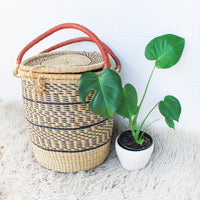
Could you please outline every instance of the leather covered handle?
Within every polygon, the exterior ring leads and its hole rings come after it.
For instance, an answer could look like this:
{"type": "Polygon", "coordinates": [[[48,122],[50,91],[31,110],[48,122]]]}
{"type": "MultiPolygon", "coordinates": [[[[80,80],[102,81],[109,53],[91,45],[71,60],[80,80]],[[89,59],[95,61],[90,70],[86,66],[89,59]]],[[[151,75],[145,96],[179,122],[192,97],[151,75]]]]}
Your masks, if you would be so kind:
{"type": "MultiPolygon", "coordinates": [[[[96,43],[101,52],[104,59],[104,68],[109,68],[110,66],[109,58],[106,50],[104,45],[103,45],[101,41],[95,34],[85,27],[81,25],[73,23],[65,23],[56,26],[50,29],[33,40],[27,45],[23,48],[19,55],[18,54],[17,60],[16,62],[18,66],[21,62],[24,55],[28,50],[36,44],[50,35],[62,29],[66,29],[71,28],[76,29],[81,31],[87,35],[88,35],[91,40],[96,43]]],[[[17,75],[18,71],[18,69],[17,68],[14,75],[17,75]]]]}
{"type": "MultiPolygon", "coordinates": [[[[80,38],[76,38],[68,40],[65,41],[57,44],[53,46],[48,48],[49,49],[46,49],[40,53],[46,53],[62,47],[73,43],[84,41],[94,41],[91,38],[87,37],[78,37],[80,38]]],[[[121,70],[121,63],[117,56],[114,53],[106,44],[102,42],[103,45],[107,52],[108,53],[109,53],[114,60],[116,64],[116,66],[115,70],[118,72],[122,71],[121,70]]]]}

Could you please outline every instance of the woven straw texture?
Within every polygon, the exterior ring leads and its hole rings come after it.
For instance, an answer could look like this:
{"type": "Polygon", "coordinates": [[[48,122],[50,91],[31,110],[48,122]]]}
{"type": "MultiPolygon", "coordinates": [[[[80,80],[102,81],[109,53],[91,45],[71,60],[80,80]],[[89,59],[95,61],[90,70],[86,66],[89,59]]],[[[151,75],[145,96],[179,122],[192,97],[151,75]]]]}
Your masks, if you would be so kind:
{"type": "Polygon", "coordinates": [[[94,52],[87,52],[67,51],[59,51],[55,52],[49,53],[44,53],[37,56],[32,57],[27,60],[26,60],[20,65],[20,69],[24,71],[30,71],[30,67],[41,66],[45,66],[42,68],[38,68],[37,71],[39,73],[76,73],[95,70],[100,69],[103,67],[104,62],[103,58],[100,53],[94,52]]]}
{"type": "MultiPolygon", "coordinates": [[[[35,155],[40,164],[45,167],[56,171],[67,172],[74,172],[89,169],[95,167],[104,161],[108,154],[113,124],[113,119],[108,119],[91,113],[82,103],[79,97],[78,86],[78,81],[82,71],[101,70],[104,62],[100,53],[73,52],[62,52],[46,53],[30,58],[22,63],[20,67],[20,73],[22,85],[23,102],[26,116],[27,124],[30,133],[35,155]]],[[[91,93],[87,100],[88,104],[92,95],[91,93]]]]}

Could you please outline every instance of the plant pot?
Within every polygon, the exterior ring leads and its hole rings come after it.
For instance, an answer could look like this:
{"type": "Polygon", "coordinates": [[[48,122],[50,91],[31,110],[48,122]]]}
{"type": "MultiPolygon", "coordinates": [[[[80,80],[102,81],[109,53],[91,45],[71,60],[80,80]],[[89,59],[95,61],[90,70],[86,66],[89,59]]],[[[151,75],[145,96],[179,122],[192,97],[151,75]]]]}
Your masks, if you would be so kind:
{"type": "MultiPolygon", "coordinates": [[[[126,138],[131,135],[132,136],[131,130],[124,132],[116,138],[115,146],[116,150],[116,152],[123,168],[127,170],[131,171],[144,168],[147,164],[148,163],[154,148],[154,143],[152,137],[146,133],[144,133],[143,138],[144,139],[149,142],[148,146],[146,143],[146,146],[142,145],[136,148],[128,146],[122,143],[129,138],[126,138]]],[[[134,141],[133,137],[132,137],[133,141],[134,141]]]]}

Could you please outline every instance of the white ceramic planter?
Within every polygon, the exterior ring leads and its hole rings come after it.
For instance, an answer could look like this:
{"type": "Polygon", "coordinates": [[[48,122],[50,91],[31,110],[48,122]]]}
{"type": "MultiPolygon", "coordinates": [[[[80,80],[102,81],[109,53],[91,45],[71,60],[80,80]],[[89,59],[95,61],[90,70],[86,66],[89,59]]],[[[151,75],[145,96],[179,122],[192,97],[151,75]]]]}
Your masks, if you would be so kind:
{"type": "Polygon", "coordinates": [[[119,145],[118,140],[119,136],[116,138],[115,145],[116,152],[123,168],[127,170],[131,171],[144,168],[147,164],[148,163],[154,149],[154,141],[151,146],[146,149],[138,151],[130,150],[128,150],[124,148],[119,145]]]}

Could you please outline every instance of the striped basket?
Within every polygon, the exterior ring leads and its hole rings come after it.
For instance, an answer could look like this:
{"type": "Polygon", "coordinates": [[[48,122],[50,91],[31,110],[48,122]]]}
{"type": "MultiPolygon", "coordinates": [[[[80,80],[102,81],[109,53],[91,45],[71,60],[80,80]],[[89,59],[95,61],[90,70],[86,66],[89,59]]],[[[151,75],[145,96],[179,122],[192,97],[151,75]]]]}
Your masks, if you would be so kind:
{"type": "MultiPolygon", "coordinates": [[[[78,86],[79,79],[82,73],[89,71],[95,71],[98,75],[103,68],[107,68],[111,66],[110,62],[112,57],[116,63],[116,70],[120,71],[121,67],[120,62],[112,51],[103,43],[98,39],[96,35],[86,28],[78,24],[66,23],[57,26],[42,34],[27,45],[20,53],[17,59],[17,66],[13,74],[18,77],[21,77],[23,100],[27,124],[31,137],[32,144],[35,155],[39,163],[46,168],[62,172],[75,172],[89,169],[97,166],[103,162],[108,155],[113,125],[113,119],[108,119],[91,113],[82,103],[79,97],[78,86]],[[23,55],[34,45],[56,31],[68,28],[72,28],[80,30],[90,36],[68,40],[51,47],[47,49],[38,55],[21,62],[23,55]],[[68,44],[82,41],[90,41],[95,42],[102,53],[90,52],[62,51],[50,52],[53,50],[68,44]]],[[[92,96],[91,93],[87,100],[88,104],[92,96]]]]}

